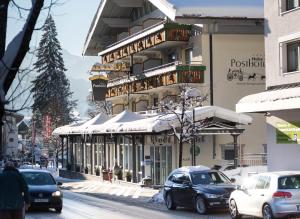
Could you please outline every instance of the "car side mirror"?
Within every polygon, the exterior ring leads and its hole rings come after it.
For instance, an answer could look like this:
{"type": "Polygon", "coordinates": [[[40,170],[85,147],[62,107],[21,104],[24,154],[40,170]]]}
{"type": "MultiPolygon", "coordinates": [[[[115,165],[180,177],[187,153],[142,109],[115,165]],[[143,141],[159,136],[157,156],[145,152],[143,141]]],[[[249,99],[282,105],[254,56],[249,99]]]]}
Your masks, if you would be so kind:
{"type": "Polygon", "coordinates": [[[231,183],[235,183],[236,181],[236,179],[234,178],[232,178],[230,179],[231,183]]]}
{"type": "Polygon", "coordinates": [[[57,182],[58,187],[59,186],[62,186],[63,183],[61,182],[57,182]]]}

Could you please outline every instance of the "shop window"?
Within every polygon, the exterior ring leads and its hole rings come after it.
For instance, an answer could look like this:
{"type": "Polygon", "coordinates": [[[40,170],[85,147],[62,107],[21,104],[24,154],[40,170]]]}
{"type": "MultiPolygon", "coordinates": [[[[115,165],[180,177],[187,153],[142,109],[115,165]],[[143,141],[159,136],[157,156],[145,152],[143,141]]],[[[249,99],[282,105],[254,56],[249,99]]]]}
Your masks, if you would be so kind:
{"type": "Polygon", "coordinates": [[[234,156],[234,150],[232,149],[226,149],[224,152],[224,159],[227,160],[234,160],[234,159],[235,154],[234,156]]]}

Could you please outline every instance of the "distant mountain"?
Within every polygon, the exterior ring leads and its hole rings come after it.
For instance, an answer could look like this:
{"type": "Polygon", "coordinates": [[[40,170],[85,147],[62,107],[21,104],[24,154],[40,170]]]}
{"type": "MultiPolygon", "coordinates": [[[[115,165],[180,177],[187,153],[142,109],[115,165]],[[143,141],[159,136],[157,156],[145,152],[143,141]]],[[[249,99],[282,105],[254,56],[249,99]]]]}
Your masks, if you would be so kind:
{"type": "MultiPolygon", "coordinates": [[[[93,64],[100,59],[97,57],[82,57],[71,54],[66,50],[63,49],[62,54],[63,52],[63,57],[66,69],[66,75],[70,82],[71,91],[73,92],[73,99],[78,100],[77,111],[80,113],[81,117],[84,117],[87,109],[87,105],[86,98],[91,88],[91,84],[89,80],[88,81],[89,76],[88,72],[91,68],[93,64]]],[[[23,90],[27,88],[31,85],[31,81],[35,79],[36,75],[36,72],[32,72],[22,80],[21,87],[17,93],[19,93],[23,90]]],[[[23,61],[21,69],[28,68],[33,68],[33,63],[36,61],[36,57],[31,54],[28,54],[23,61]]],[[[20,108],[20,107],[29,94],[29,89],[19,97],[21,98],[17,98],[14,102],[15,109],[20,108]]],[[[19,112],[27,116],[31,114],[30,110],[28,110],[19,112]]],[[[17,77],[13,86],[10,91],[11,93],[14,87],[19,83],[17,77]]],[[[8,99],[9,95],[8,93],[7,97],[8,99]]]]}

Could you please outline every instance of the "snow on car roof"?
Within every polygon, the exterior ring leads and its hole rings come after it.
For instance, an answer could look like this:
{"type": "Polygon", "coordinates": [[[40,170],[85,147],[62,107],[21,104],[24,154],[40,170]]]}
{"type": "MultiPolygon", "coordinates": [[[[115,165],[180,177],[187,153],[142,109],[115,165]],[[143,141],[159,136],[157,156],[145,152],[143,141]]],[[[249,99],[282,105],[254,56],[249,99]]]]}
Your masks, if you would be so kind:
{"type": "Polygon", "coordinates": [[[176,169],[178,170],[191,172],[200,171],[210,170],[212,168],[210,168],[206,166],[201,165],[197,166],[186,166],[176,169]]]}

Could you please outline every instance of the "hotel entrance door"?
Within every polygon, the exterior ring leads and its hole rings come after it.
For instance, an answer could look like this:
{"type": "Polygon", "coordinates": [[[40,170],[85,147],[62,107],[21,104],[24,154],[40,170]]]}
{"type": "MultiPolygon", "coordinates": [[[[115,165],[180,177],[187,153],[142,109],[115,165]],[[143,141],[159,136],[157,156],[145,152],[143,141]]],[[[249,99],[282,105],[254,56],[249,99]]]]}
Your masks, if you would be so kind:
{"type": "Polygon", "coordinates": [[[165,182],[166,178],[172,170],[172,146],[151,146],[150,149],[150,154],[152,162],[151,163],[151,177],[153,181],[153,185],[161,185],[165,182]]]}

